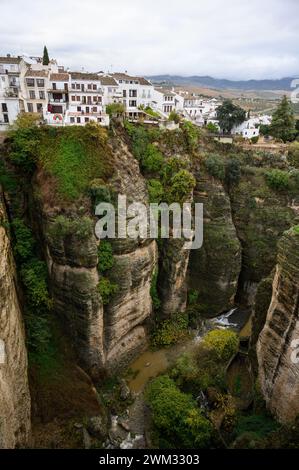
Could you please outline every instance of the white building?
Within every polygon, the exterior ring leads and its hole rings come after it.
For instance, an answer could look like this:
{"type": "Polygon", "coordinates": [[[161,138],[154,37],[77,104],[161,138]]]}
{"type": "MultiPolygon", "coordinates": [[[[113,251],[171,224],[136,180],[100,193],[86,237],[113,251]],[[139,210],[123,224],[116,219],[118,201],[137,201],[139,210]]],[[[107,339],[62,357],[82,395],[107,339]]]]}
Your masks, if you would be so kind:
{"type": "Polygon", "coordinates": [[[10,124],[14,122],[22,107],[22,103],[20,100],[20,77],[21,69],[25,64],[21,57],[12,57],[8,55],[5,57],[0,57],[0,130],[6,130],[10,124]]]}
{"type": "Polygon", "coordinates": [[[259,129],[261,124],[270,125],[272,120],[271,116],[265,115],[261,115],[263,116],[256,116],[248,119],[239,125],[234,127],[231,132],[234,135],[240,135],[244,138],[246,139],[250,139],[254,137],[258,137],[260,133],[259,129]]]}
{"type": "Polygon", "coordinates": [[[127,114],[131,118],[137,118],[144,115],[142,108],[151,107],[153,106],[154,88],[152,84],[147,80],[145,78],[139,77],[130,76],[125,73],[114,73],[110,75],[117,83],[121,98],[127,114]]]}
{"type": "Polygon", "coordinates": [[[66,125],[83,125],[89,122],[93,121],[105,126],[109,124],[109,116],[105,113],[103,99],[104,91],[102,87],[99,75],[91,73],[79,72],[70,72],[69,104],[65,120],[66,125]]]}

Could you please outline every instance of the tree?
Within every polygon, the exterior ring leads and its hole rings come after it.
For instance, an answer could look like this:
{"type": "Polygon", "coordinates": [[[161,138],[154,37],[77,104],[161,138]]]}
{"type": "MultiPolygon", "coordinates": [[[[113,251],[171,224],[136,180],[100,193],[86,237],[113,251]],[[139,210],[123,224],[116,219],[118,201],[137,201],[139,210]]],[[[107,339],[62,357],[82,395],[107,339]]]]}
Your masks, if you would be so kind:
{"type": "Polygon", "coordinates": [[[107,113],[111,118],[114,117],[122,116],[125,112],[125,109],[123,104],[121,103],[112,103],[106,106],[106,111],[107,113]]]}
{"type": "Polygon", "coordinates": [[[43,65],[48,65],[50,60],[49,59],[48,51],[46,46],[44,46],[43,55],[43,62],[42,60],[43,65]]]}
{"type": "Polygon", "coordinates": [[[296,133],[294,113],[290,102],[285,95],[283,97],[279,105],[273,114],[269,132],[271,136],[281,139],[285,142],[287,141],[294,140],[296,133]]]}
{"type": "Polygon", "coordinates": [[[246,118],[246,112],[242,108],[238,106],[233,104],[231,100],[225,100],[222,105],[217,108],[217,120],[218,118],[220,128],[225,132],[230,133],[233,127],[242,123],[246,118]]]}

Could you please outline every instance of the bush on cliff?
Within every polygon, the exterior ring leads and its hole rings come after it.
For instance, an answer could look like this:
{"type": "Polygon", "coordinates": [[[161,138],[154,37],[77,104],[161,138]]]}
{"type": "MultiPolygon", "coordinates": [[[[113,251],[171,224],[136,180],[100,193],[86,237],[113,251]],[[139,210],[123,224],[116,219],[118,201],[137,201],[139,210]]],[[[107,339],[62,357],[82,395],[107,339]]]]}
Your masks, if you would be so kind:
{"type": "Polygon", "coordinates": [[[270,171],[269,171],[265,174],[266,180],[267,183],[270,188],[279,191],[284,191],[288,189],[290,181],[289,180],[289,174],[286,172],[278,169],[274,169],[270,171]]]}
{"type": "Polygon", "coordinates": [[[100,273],[103,273],[108,270],[112,268],[114,264],[114,259],[112,247],[110,242],[106,240],[101,240],[98,249],[98,254],[99,260],[98,265],[98,269],[100,273]]]}
{"type": "Polygon", "coordinates": [[[239,343],[238,336],[234,331],[227,329],[216,329],[207,333],[204,337],[202,342],[202,346],[210,351],[213,356],[220,361],[227,361],[238,351],[239,343]]]}
{"type": "Polygon", "coordinates": [[[213,154],[215,155],[210,155],[205,161],[205,165],[209,174],[214,177],[222,181],[224,180],[225,176],[225,162],[224,160],[221,156],[213,154]]]}
{"type": "Polygon", "coordinates": [[[201,413],[197,406],[195,401],[191,396],[180,391],[175,384],[166,374],[155,379],[148,385],[145,396],[148,403],[152,411],[152,416],[154,425],[158,433],[158,438],[160,447],[164,447],[177,448],[181,447],[186,448],[199,448],[206,447],[209,443],[212,433],[212,427],[210,423],[201,413]]]}
{"type": "Polygon", "coordinates": [[[180,312],[174,314],[168,319],[158,324],[153,334],[152,339],[152,344],[157,347],[162,346],[169,346],[172,344],[174,344],[184,337],[187,333],[188,327],[188,314],[184,312],[180,312]]]}
{"type": "Polygon", "coordinates": [[[115,295],[118,291],[118,285],[109,280],[107,277],[102,277],[99,282],[98,285],[98,290],[101,296],[103,304],[106,305],[110,302],[114,294],[115,295]]]}
{"type": "Polygon", "coordinates": [[[62,241],[66,238],[71,236],[76,238],[82,241],[88,238],[92,235],[94,225],[93,220],[86,216],[74,218],[67,217],[63,215],[58,215],[51,224],[48,230],[48,234],[55,242],[62,241]]]}

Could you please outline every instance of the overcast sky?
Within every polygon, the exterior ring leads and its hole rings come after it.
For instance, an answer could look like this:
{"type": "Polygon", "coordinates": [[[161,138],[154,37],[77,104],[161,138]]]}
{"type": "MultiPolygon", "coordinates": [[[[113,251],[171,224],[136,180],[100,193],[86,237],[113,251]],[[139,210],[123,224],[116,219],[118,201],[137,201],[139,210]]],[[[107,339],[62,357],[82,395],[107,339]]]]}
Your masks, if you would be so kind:
{"type": "Polygon", "coordinates": [[[186,75],[210,75],[220,78],[242,79],[259,78],[276,78],[299,75],[299,0],[56,0],[0,0],[0,53],[41,55],[44,43],[48,48],[50,57],[58,59],[59,63],[76,70],[81,70],[82,66],[89,71],[127,71],[131,73],[148,75],[164,73],[186,75]]]}

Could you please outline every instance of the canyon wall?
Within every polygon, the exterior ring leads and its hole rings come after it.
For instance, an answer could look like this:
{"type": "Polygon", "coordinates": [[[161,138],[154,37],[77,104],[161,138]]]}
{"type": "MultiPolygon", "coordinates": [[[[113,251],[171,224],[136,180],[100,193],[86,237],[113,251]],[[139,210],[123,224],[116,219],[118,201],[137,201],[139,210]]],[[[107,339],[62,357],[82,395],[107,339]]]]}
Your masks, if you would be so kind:
{"type": "Polygon", "coordinates": [[[0,448],[13,448],[28,445],[30,434],[30,399],[28,383],[27,366],[27,353],[25,343],[25,338],[23,320],[18,295],[18,289],[15,268],[11,246],[5,227],[6,219],[4,205],[2,199],[0,199],[0,448]]]}
{"type": "Polygon", "coordinates": [[[259,377],[261,388],[269,408],[281,422],[291,422],[299,413],[299,359],[298,355],[299,341],[299,226],[284,233],[278,245],[278,253],[277,264],[273,284],[273,289],[271,303],[267,315],[266,323],[259,337],[257,345],[257,355],[259,366],[259,377]]]}

